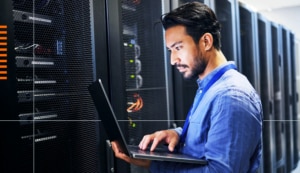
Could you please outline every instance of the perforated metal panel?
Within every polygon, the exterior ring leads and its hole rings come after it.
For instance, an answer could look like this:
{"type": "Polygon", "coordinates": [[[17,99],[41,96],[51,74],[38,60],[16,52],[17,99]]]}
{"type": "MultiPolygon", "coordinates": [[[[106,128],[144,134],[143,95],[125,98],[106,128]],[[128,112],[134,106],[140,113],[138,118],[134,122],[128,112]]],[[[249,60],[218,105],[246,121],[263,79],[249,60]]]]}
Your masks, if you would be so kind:
{"type": "Polygon", "coordinates": [[[98,162],[96,132],[97,122],[94,122],[96,115],[87,87],[93,80],[93,58],[92,53],[90,0],[84,0],[78,1],[68,0],[15,0],[9,1],[12,9],[7,15],[13,23],[13,28],[9,28],[9,32],[13,33],[14,37],[9,38],[15,50],[9,53],[10,61],[15,63],[8,65],[8,72],[14,72],[12,78],[9,78],[5,84],[12,87],[6,91],[15,94],[10,96],[14,103],[6,112],[5,123],[1,117],[1,124],[12,123],[5,129],[12,131],[12,135],[7,137],[15,140],[16,144],[11,146],[4,144],[10,150],[15,150],[16,160],[11,160],[7,162],[14,162],[15,168],[7,168],[22,172],[97,172],[98,162]]]}
{"type": "Polygon", "coordinates": [[[168,128],[168,112],[167,97],[169,88],[166,85],[166,63],[164,55],[164,44],[162,28],[161,24],[159,24],[160,15],[162,14],[162,2],[146,1],[135,1],[130,0],[121,2],[122,18],[122,27],[123,53],[122,61],[124,61],[125,67],[125,80],[127,107],[127,116],[123,119],[128,119],[129,139],[129,143],[134,144],[138,144],[144,135],[160,129],[168,128]]]}

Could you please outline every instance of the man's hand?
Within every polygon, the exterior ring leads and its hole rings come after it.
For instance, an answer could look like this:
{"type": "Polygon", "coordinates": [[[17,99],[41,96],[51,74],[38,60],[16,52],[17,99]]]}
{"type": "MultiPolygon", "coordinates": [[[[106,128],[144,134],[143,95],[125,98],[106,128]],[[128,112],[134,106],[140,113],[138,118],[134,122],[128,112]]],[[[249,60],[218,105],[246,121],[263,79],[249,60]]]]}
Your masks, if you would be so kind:
{"type": "Polygon", "coordinates": [[[176,131],[172,130],[161,130],[163,131],[158,131],[152,134],[146,135],[143,138],[139,145],[140,149],[145,150],[152,141],[152,144],[150,150],[150,151],[154,151],[158,144],[163,143],[169,144],[168,145],[168,147],[169,151],[173,152],[176,145],[178,144],[179,140],[179,136],[176,131]]]}
{"type": "Polygon", "coordinates": [[[140,166],[145,168],[149,168],[150,166],[151,161],[150,160],[140,159],[135,159],[130,157],[125,154],[124,153],[122,149],[118,143],[117,141],[112,141],[111,144],[112,148],[114,152],[115,156],[116,157],[125,161],[131,164],[133,164],[137,166],[140,166]]]}

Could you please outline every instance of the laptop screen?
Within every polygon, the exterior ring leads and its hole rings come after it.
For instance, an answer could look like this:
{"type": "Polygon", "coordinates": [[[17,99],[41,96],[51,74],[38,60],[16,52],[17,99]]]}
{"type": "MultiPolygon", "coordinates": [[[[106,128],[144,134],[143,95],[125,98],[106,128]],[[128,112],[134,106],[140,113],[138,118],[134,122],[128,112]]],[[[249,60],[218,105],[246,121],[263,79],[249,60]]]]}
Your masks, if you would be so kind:
{"type": "Polygon", "coordinates": [[[121,146],[124,150],[125,154],[129,155],[128,149],[126,143],[126,141],[121,131],[121,129],[117,121],[117,119],[110,103],[110,101],[104,87],[102,82],[99,78],[98,80],[92,83],[88,88],[93,100],[99,115],[102,123],[110,141],[112,141],[117,140],[121,146]]]}

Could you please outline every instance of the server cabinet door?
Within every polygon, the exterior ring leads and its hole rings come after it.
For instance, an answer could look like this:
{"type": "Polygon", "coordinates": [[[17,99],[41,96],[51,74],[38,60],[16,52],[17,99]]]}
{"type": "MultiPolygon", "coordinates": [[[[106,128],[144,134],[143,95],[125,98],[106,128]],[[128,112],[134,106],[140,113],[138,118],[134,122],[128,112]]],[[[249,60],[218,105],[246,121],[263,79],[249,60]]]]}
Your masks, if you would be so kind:
{"type": "MultiPolygon", "coordinates": [[[[128,144],[138,144],[144,135],[159,130],[169,128],[171,124],[173,104],[171,100],[172,95],[172,85],[170,85],[170,68],[169,61],[166,55],[162,25],[159,22],[160,16],[165,13],[164,9],[169,6],[167,2],[163,1],[151,1],[128,0],[124,1],[107,1],[108,56],[108,62],[109,73],[108,82],[111,101],[118,117],[120,125],[124,130],[128,144]]],[[[140,172],[147,171],[133,166],[128,167],[120,162],[116,162],[115,171],[126,170],[132,172],[140,172]]]]}
{"type": "Polygon", "coordinates": [[[276,158],[275,139],[274,111],[273,96],[273,87],[272,64],[271,40],[271,30],[270,23],[267,19],[260,15],[258,17],[258,22],[259,44],[260,70],[261,76],[261,97],[263,109],[264,118],[263,127],[263,144],[264,168],[264,172],[276,172],[276,158]]]}
{"type": "Polygon", "coordinates": [[[283,58],[284,80],[284,97],[285,105],[284,114],[286,122],[285,124],[286,132],[286,146],[287,162],[286,160],[287,167],[287,171],[290,171],[296,167],[297,163],[297,161],[293,160],[299,156],[295,156],[298,151],[297,150],[297,142],[294,140],[297,140],[297,137],[295,136],[297,133],[296,129],[297,125],[293,120],[297,119],[296,118],[294,110],[295,109],[294,100],[294,89],[293,63],[294,65],[293,58],[293,54],[291,46],[292,46],[293,41],[289,40],[293,37],[291,37],[291,32],[287,29],[283,27],[282,30],[282,38],[283,58]]]}
{"type": "MultiPolygon", "coordinates": [[[[292,110],[293,114],[292,116],[293,120],[298,120],[298,112],[297,103],[299,98],[298,97],[297,85],[296,68],[296,61],[295,40],[295,36],[293,32],[290,32],[289,34],[290,42],[291,60],[291,70],[292,84],[292,102],[293,108],[292,110]]],[[[294,164],[293,168],[296,168],[298,163],[299,157],[299,156],[297,153],[299,152],[298,141],[299,137],[298,136],[298,127],[299,125],[297,121],[293,121],[293,136],[294,140],[293,153],[293,160],[294,164]]]]}
{"type": "Polygon", "coordinates": [[[246,75],[249,80],[256,90],[260,93],[260,70],[259,65],[258,38],[257,13],[254,11],[249,7],[244,4],[240,3],[239,5],[240,25],[241,47],[241,60],[242,68],[241,72],[245,75],[246,75]]]}
{"type": "Polygon", "coordinates": [[[273,82],[274,100],[273,98],[274,106],[274,118],[276,121],[274,122],[275,126],[275,130],[276,150],[277,172],[286,172],[286,155],[284,139],[285,139],[286,131],[284,124],[284,108],[283,95],[284,91],[283,86],[283,72],[282,55],[280,33],[280,27],[277,23],[272,23],[271,25],[272,47],[272,51],[273,73],[273,78],[274,78],[273,82]]]}
{"type": "Polygon", "coordinates": [[[241,69],[240,50],[240,36],[238,31],[240,26],[239,25],[238,1],[236,0],[215,0],[214,5],[214,9],[218,19],[220,22],[222,27],[221,32],[221,40],[222,46],[221,48],[225,56],[228,60],[235,61],[236,65],[237,65],[238,69],[241,69]]]}
{"type": "MultiPolygon", "coordinates": [[[[86,120],[95,120],[95,113],[92,102],[88,93],[87,87],[93,80],[91,25],[90,1],[59,1],[47,0],[43,1],[13,0],[6,0],[1,2],[1,26],[7,25],[8,38],[7,43],[8,50],[7,73],[4,77],[1,71],[1,88],[6,97],[1,97],[1,102],[7,102],[4,115],[1,119],[1,131],[6,138],[1,140],[7,151],[15,150],[16,160],[7,160],[14,165],[8,169],[17,169],[12,172],[74,172],[74,170],[81,172],[97,172],[97,162],[90,162],[98,159],[97,153],[96,124],[82,121],[86,120]],[[4,15],[7,19],[2,21],[4,15]],[[9,120],[5,123],[4,119],[9,120]],[[13,145],[9,144],[16,141],[13,145]],[[89,146],[85,147],[88,142],[89,146]]],[[[6,63],[1,56],[0,63],[6,63]]]]}

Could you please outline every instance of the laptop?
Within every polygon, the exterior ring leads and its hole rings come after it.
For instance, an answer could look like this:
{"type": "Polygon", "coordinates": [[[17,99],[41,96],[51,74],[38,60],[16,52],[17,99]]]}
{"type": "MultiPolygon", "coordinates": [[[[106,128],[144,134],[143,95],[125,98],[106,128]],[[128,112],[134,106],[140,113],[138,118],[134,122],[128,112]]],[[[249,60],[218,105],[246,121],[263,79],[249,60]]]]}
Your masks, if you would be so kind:
{"type": "Polygon", "coordinates": [[[207,164],[206,160],[186,155],[180,153],[172,152],[168,151],[167,148],[163,149],[155,149],[155,151],[145,150],[140,150],[138,146],[128,145],[125,139],[118,122],[115,114],[112,107],[107,94],[100,78],[94,82],[87,87],[92,97],[95,106],[108,137],[110,141],[118,141],[123,150],[125,154],[132,158],[143,159],[163,161],[180,162],[196,164],[207,164]]]}

